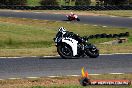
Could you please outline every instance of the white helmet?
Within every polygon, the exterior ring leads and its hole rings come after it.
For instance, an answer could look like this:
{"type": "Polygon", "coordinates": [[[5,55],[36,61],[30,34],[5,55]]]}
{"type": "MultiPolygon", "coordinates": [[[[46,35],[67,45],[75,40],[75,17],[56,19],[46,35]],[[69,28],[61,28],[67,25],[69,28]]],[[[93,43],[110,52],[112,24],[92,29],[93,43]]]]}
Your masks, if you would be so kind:
{"type": "Polygon", "coordinates": [[[58,29],[60,33],[61,31],[64,35],[66,33],[66,29],[64,27],[61,27],[58,29]]]}
{"type": "Polygon", "coordinates": [[[73,12],[70,13],[73,15],[73,12]]]}

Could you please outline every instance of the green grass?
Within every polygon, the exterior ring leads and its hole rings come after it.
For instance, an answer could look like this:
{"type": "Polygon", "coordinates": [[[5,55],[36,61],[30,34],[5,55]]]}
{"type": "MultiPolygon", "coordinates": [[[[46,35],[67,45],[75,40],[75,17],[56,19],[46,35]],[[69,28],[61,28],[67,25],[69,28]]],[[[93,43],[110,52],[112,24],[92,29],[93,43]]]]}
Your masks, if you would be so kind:
{"type": "MultiPolygon", "coordinates": [[[[41,4],[39,2],[42,0],[27,0],[27,4],[32,6],[36,6],[41,4]]],[[[61,5],[67,5],[74,6],[75,4],[75,2],[73,0],[71,3],[67,4],[63,1],[65,0],[58,0],[58,4],[61,5]]],[[[91,5],[95,5],[95,0],[92,0],[91,5]]]]}
{"type": "MultiPolygon", "coordinates": [[[[33,6],[37,6],[41,4],[39,2],[42,0],[27,0],[27,4],[33,6]]],[[[65,0],[60,0],[62,1],[58,0],[58,4],[61,5],[66,5],[64,1],[65,0]]],[[[69,3],[72,5],[74,5],[74,3],[69,3]]]]}
{"type": "Polygon", "coordinates": [[[39,1],[40,3],[40,0],[27,0],[27,4],[32,6],[36,6],[40,5],[39,1]]]}
{"type": "Polygon", "coordinates": [[[1,36],[0,42],[1,40],[0,45],[1,49],[4,48],[4,49],[13,48],[35,48],[33,47],[37,48],[46,47],[50,47],[52,42],[51,39],[53,37],[48,35],[49,31],[52,36],[53,32],[51,30],[47,31],[46,30],[48,29],[44,29],[40,27],[31,26],[23,25],[18,25],[10,23],[0,23],[0,35],[1,33],[0,38],[1,36]]]}
{"type": "MultiPolygon", "coordinates": [[[[25,19],[15,18],[0,18],[0,56],[29,56],[33,55],[37,56],[50,55],[57,55],[56,48],[54,45],[53,39],[55,36],[59,27],[63,26],[64,27],[70,31],[71,31],[80,35],[81,36],[94,34],[99,33],[104,33],[111,34],[125,32],[130,32],[130,34],[132,33],[132,30],[125,28],[121,28],[107,27],[105,28],[101,26],[86,25],[82,24],[65,22],[40,20],[25,19]]],[[[130,37],[128,37],[128,42],[124,44],[114,45],[101,45],[98,43],[109,41],[114,39],[92,39],[88,41],[95,44],[99,47],[100,50],[100,53],[122,53],[120,52],[127,53],[131,53],[132,51],[132,36],[130,35],[130,37]]]]}

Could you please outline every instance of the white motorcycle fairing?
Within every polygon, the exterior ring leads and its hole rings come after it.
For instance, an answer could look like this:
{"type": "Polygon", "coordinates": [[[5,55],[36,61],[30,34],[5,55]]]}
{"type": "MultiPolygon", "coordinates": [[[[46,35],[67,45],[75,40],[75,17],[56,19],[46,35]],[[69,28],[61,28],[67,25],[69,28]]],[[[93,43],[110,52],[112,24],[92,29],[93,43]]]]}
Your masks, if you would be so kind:
{"type": "Polygon", "coordinates": [[[63,37],[62,42],[67,44],[71,46],[73,52],[73,56],[76,56],[77,54],[77,43],[79,42],[74,39],[70,38],[64,38],[63,37]]]}
{"type": "Polygon", "coordinates": [[[76,15],[73,16],[77,19],[79,17],[76,15]]]}

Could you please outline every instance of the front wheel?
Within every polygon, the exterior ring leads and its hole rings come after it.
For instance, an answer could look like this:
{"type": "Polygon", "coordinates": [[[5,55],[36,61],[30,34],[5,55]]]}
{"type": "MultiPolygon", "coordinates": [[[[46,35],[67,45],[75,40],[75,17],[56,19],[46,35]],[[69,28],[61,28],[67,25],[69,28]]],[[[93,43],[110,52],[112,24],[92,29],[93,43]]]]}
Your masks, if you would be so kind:
{"type": "Polygon", "coordinates": [[[97,58],[99,55],[99,51],[94,45],[90,45],[89,49],[88,47],[86,51],[86,52],[89,57],[92,58],[97,58]]]}
{"type": "Polygon", "coordinates": [[[71,48],[68,44],[64,43],[62,45],[61,43],[58,47],[57,45],[57,51],[59,55],[63,58],[64,58],[68,59],[66,58],[72,58],[73,57],[73,53],[71,48]]]}
{"type": "Polygon", "coordinates": [[[78,18],[75,20],[80,21],[80,19],[78,18]]]}

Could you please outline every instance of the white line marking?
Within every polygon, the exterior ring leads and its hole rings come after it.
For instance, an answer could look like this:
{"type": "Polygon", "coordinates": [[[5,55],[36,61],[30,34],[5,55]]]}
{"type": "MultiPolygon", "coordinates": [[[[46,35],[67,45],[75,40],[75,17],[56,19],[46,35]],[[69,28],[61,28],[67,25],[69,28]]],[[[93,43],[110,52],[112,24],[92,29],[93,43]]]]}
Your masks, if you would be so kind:
{"type": "Polygon", "coordinates": [[[39,78],[41,77],[27,77],[25,78],[34,79],[39,78]]]}
{"type": "Polygon", "coordinates": [[[44,13],[42,12],[32,12],[35,13],[44,13]]]}
{"type": "Polygon", "coordinates": [[[15,12],[23,12],[19,10],[14,10],[16,11],[12,11],[15,12]]]}
{"type": "MultiPolygon", "coordinates": [[[[62,77],[67,77],[69,76],[74,77],[78,77],[82,75],[67,75],[65,76],[44,76],[47,77],[51,78],[62,77]]],[[[126,73],[108,73],[106,74],[117,75],[121,75],[126,73]]],[[[33,79],[37,79],[42,77],[26,77],[24,78],[33,79]]],[[[13,80],[20,79],[24,79],[22,78],[9,78],[8,79],[13,80]]],[[[100,75],[105,75],[103,74],[88,74],[91,75],[95,76],[100,75]]],[[[1,80],[6,80],[4,79],[0,79],[1,80]]]]}
{"type": "Polygon", "coordinates": [[[128,18],[132,18],[132,17],[128,17],[128,18]]]}
{"type": "Polygon", "coordinates": [[[26,18],[21,18],[24,19],[28,19],[26,18]]]}
{"type": "Polygon", "coordinates": [[[111,54],[99,54],[102,55],[120,55],[127,54],[125,55],[129,54],[132,54],[132,53],[113,53],[111,54]]]}
{"type": "Polygon", "coordinates": [[[132,53],[114,53],[117,54],[132,54],[132,53]]]}
{"type": "Polygon", "coordinates": [[[8,58],[6,57],[0,57],[1,58],[8,58]]]}
{"type": "Polygon", "coordinates": [[[101,26],[105,28],[106,27],[108,26],[101,26]]]}
{"type": "Polygon", "coordinates": [[[23,58],[21,57],[6,57],[9,58],[23,58]]]}
{"type": "Polygon", "coordinates": [[[21,57],[0,57],[1,58],[23,58],[21,57]]]}
{"type": "Polygon", "coordinates": [[[125,73],[108,73],[111,74],[116,75],[123,74],[125,73]]]}
{"type": "Polygon", "coordinates": [[[79,75],[66,75],[68,76],[77,77],[81,75],[79,75]]]}
{"type": "Polygon", "coordinates": [[[59,77],[63,77],[61,76],[46,76],[52,78],[59,77]]]}
{"type": "Polygon", "coordinates": [[[117,16],[109,16],[112,17],[119,17],[117,16]]]}
{"type": "Polygon", "coordinates": [[[32,19],[35,20],[39,20],[37,19],[32,19]]]}
{"type": "Polygon", "coordinates": [[[15,18],[13,17],[6,17],[9,18],[15,18]]]}
{"type": "MultiPolygon", "coordinates": [[[[21,56],[19,57],[0,57],[1,58],[25,58],[30,57],[28,58],[35,57],[40,57],[38,56],[21,56]]],[[[120,55],[127,54],[125,55],[129,54],[132,54],[132,53],[113,53],[111,54],[99,54],[102,55],[120,55]]],[[[44,57],[59,57],[59,55],[55,55],[57,56],[41,56],[44,57]]]]}
{"type": "Polygon", "coordinates": [[[97,25],[92,25],[95,26],[99,26],[97,25]]]}
{"type": "Polygon", "coordinates": [[[104,55],[115,55],[113,54],[99,54],[103,56],[104,55]]]}
{"type": "Polygon", "coordinates": [[[88,74],[91,75],[102,75],[100,74],[88,74]]]}
{"type": "Polygon", "coordinates": [[[42,56],[45,57],[58,57],[60,55],[55,55],[57,56],[42,56]]]}
{"type": "Polygon", "coordinates": [[[20,79],[22,78],[7,78],[13,80],[20,79]]]}

